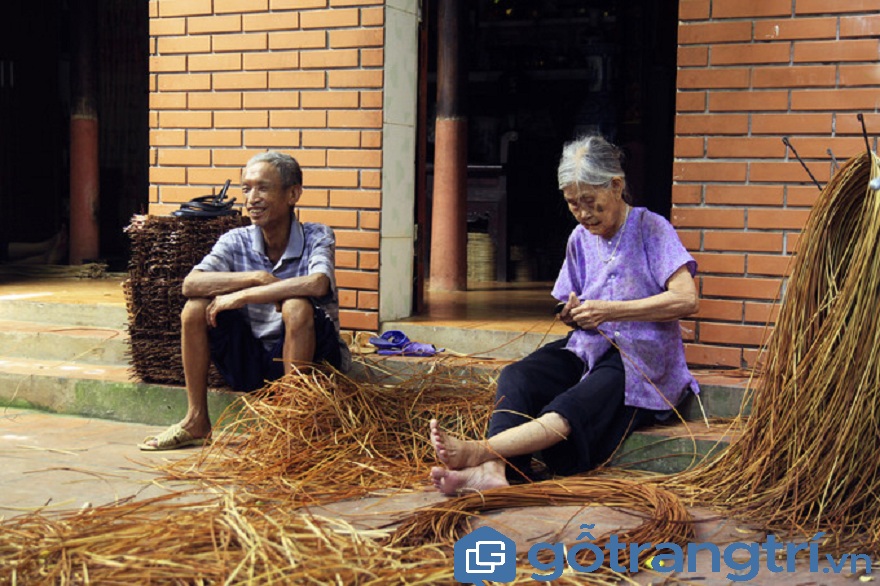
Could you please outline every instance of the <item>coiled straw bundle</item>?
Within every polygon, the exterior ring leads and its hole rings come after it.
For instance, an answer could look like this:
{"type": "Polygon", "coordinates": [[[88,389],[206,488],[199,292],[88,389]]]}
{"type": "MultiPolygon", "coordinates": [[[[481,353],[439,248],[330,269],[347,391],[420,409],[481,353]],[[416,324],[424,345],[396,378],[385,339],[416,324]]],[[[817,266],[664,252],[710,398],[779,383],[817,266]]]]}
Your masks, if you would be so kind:
{"type": "Polygon", "coordinates": [[[869,187],[869,181],[880,176],[880,158],[867,152],[848,161],[825,187],[804,229],[777,323],[766,350],[766,364],[743,435],[716,461],[672,479],[667,486],[772,529],[828,530],[838,546],[853,540],[875,552],[879,550],[880,474],[876,455],[880,449],[880,268],[880,196],[869,187]]]}

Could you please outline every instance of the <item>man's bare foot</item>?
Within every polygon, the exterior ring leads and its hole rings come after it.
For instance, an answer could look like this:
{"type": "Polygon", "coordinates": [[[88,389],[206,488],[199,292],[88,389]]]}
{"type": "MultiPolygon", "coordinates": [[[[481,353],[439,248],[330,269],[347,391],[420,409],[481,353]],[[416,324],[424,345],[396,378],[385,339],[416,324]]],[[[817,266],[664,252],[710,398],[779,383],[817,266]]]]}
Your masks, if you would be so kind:
{"type": "Polygon", "coordinates": [[[497,460],[485,462],[479,466],[471,467],[460,470],[453,470],[443,467],[433,467],[431,471],[431,477],[434,487],[444,495],[451,496],[509,486],[504,471],[504,464],[497,460]]]}
{"type": "Polygon", "coordinates": [[[497,456],[492,454],[485,443],[471,440],[462,440],[448,434],[441,429],[437,420],[433,418],[430,422],[430,438],[438,459],[453,471],[477,466],[497,456]]]}

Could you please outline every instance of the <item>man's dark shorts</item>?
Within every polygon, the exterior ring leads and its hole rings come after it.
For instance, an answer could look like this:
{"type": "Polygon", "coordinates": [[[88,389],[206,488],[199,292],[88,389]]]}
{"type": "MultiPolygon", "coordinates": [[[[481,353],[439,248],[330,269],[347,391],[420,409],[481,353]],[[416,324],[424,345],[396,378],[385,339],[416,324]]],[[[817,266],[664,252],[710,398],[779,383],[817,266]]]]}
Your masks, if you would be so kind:
{"type": "MultiPolygon", "coordinates": [[[[282,377],[284,373],[283,363],[281,360],[285,334],[283,325],[280,339],[268,352],[260,340],[254,337],[251,328],[242,311],[234,310],[219,313],[217,317],[217,326],[209,329],[209,341],[212,359],[218,370],[230,386],[237,391],[252,391],[263,387],[267,381],[276,380],[282,377]]],[[[341,353],[338,336],[333,322],[321,308],[313,304],[316,345],[313,362],[317,364],[326,362],[336,368],[341,366],[341,353]]]]}

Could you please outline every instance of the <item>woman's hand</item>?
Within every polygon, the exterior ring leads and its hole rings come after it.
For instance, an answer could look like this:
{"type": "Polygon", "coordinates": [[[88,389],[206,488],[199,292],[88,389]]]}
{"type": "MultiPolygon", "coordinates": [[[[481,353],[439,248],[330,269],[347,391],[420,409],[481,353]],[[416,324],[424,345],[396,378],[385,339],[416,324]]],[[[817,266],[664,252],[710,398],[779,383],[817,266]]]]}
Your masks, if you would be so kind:
{"type": "Polygon", "coordinates": [[[560,319],[570,326],[586,330],[596,329],[601,323],[626,321],[661,322],[677,320],[697,312],[699,307],[695,283],[686,265],[682,265],[667,281],[667,291],[645,298],[630,300],[586,300],[579,303],[573,292],[569,297],[569,300],[560,312],[560,319]]]}
{"type": "Polygon", "coordinates": [[[572,316],[572,310],[577,307],[580,303],[575,293],[571,291],[568,299],[558,314],[559,319],[568,326],[573,328],[577,326],[572,316]]]}
{"type": "Polygon", "coordinates": [[[611,311],[613,302],[598,300],[586,300],[580,304],[571,311],[571,318],[578,327],[585,330],[595,329],[601,324],[612,319],[611,311]]]}

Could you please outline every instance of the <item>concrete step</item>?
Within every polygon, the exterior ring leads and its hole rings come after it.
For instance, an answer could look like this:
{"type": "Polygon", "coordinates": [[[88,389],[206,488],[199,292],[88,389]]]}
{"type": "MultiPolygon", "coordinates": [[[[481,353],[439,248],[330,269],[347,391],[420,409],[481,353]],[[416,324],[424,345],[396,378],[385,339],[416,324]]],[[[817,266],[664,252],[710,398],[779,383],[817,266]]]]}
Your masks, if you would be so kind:
{"type": "MultiPolygon", "coordinates": [[[[434,373],[470,381],[479,376],[488,377],[497,377],[510,360],[464,358],[440,353],[430,358],[382,356],[373,353],[357,356],[351,376],[359,380],[374,380],[378,377],[389,384],[417,376],[434,373]]],[[[712,418],[732,418],[741,414],[748,415],[751,402],[747,392],[748,379],[742,376],[725,375],[722,371],[706,371],[694,370],[693,373],[701,388],[699,399],[690,393],[678,408],[683,418],[688,421],[701,421],[712,418]]]]}
{"type": "Polygon", "coordinates": [[[88,364],[109,364],[127,366],[129,362],[128,334],[124,329],[28,321],[0,320],[0,355],[12,357],[37,358],[48,361],[67,361],[88,364]]]}
{"type": "Polygon", "coordinates": [[[467,324],[441,325],[422,324],[417,321],[394,321],[383,323],[382,331],[397,330],[404,331],[411,340],[430,344],[458,353],[472,356],[508,360],[520,359],[547,343],[564,338],[566,329],[550,322],[551,326],[533,326],[528,332],[521,329],[501,329],[497,327],[488,327],[474,321],[467,324]]]}
{"type": "MultiPolygon", "coordinates": [[[[44,410],[60,413],[155,425],[168,425],[179,421],[186,412],[186,392],[184,387],[143,383],[133,378],[126,366],[76,363],[0,356],[0,406],[44,410]]],[[[678,472],[721,452],[737,433],[726,424],[713,423],[708,426],[701,421],[677,421],[672,424],[658,425],[635,432],[623,443],[612,462],[614,466],[664,473],[678,472]]],[[[380,381],[389,384],[406,377],[430,373],[450,377],[460,376],[464,382],[472,383],[474,377],[491,376],[501,368],[501,364],[482,364],[464,360],[436,361],[430,364],[422,358],[419,366],[409,359],[393,358],[378,360],[357,360],[351,376],[356,379],[380,381]]],[[[212,389],[209,394],[209,408],[215,421],[223,410],[230,406],[240,394],[226,389],[212,389]]],[[[731,391],[720,385],[706,385],[704,400],[714,401],[714,395],[731,391]]]]}
{"type": "Polygon", "coordinates": [[[615,454],[611,462],[612,466],[667,474],[676,473],[692,467],[708,458],[717,457],[733,441],[741,435],[743,419],[722,421],[716,420],[707,423],[700,421],[677,421],[673,423],[661,424],[636,431],[625,440],[615,454]]]}
{"type": "Polygon", "coordinates": [[[125,306],[119,303],[68,303],[57,300],[51,293],[29,293],[4,295],[0,299],[0,320],[5,320],[75,326],[85,326],[95,328],[107,328],[117,330],[127,329],[128,318],[125,306]]]}
{"type": "MultiPolygon", "coordinates": [[[[0,356],[0,406],[45,410],[60,413],[157,425],[167,425],[178,422],[186,413],[186,392],[184,387],[143,383],[133,378],[127,366],[94,364],[0,356]]],[[[213,388],[209,393],[209,410],[215,418],[241,394],[229,390],[213,388]]]]}
{"type": "MultiPolygon", "coordinates": [[[[449,325],[432,325],[408,320],[383,323],[383,331],[395,329],[405,332],[411,340],[432,344],[456,354],[462,354],[478,359],[490,359],[503,364],[509,361],[519,359],[548,343],[565,337],[567,329],[559,324],[533,326],[527,331],[523,331],[522,324],[515,324],[520,329],[503,329],[487,327],[477,322],[453,322],[449,325]]],[[[702,419],[704,409],[706,417],[732,417],[738,414],[743,403],[746,379],[726,377],[722,374],[697,373],[702,390],[702,410],[699,401],[692,397],[679,407],[687,420],[702,419]]],[[[746,400],[744,413],[748,414],[749,404],[746,400]]]]}

